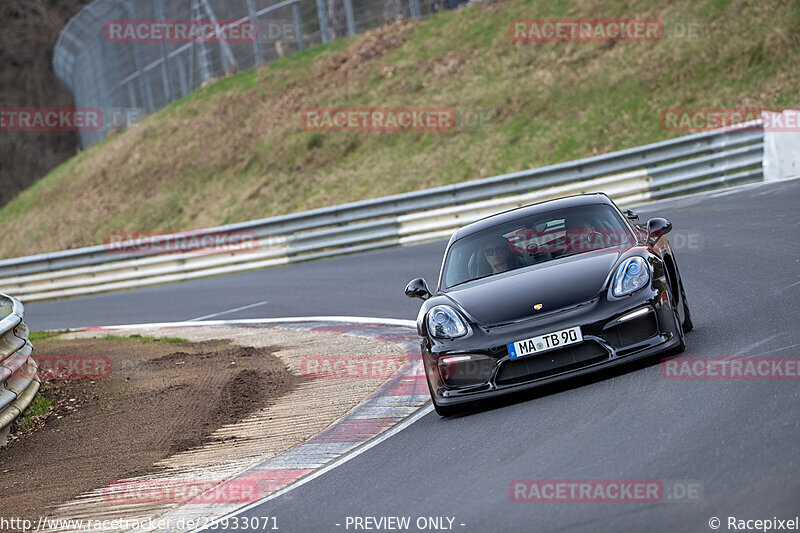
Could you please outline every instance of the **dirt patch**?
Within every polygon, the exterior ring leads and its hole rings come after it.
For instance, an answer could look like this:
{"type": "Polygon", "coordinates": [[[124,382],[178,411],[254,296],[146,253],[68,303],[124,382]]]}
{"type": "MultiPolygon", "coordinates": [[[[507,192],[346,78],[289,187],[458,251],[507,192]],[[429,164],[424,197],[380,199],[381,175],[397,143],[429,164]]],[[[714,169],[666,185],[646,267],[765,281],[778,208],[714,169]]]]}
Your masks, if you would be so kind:
{"type": "Polygon", "coordinates": [[[367,31],[351,46],[341,52],[334,54],[318,66],[318,74],[322,76],[333,74],[331,81],[339,83],[346,82],[353,83],[354,77],[362,75],[371,67],[371,61],[384,56],[399,47],[407,40],[408,30],[412,25],[409,21],[402,21],[367,31]]]}
{"type": "Polygon", "coordinates": [[[43,382],[41,394],[53,401],[49,412],[33,426],[35,430],[15,428],[15,438],[8,447],[0,450],[0,487],[4,516],[36,518],[47,514],[48,510],[85,492],[123,478],[154,472],[153,465],[166,457],[207,443],[211,434],[223,425],[235,422],[268,405],[298,385],[303,379],[291,373],[274,352],[278,347],[240,347],[224,341],[189,342],[176,344],[159,341],[87,339],[37,342],[35,357],[44,361],[47,356],[108,358],[111,370],[107,376],[70,380],[54,379],[43,382]],[[69,483],[53,482],[66,479],[69,483]]]}

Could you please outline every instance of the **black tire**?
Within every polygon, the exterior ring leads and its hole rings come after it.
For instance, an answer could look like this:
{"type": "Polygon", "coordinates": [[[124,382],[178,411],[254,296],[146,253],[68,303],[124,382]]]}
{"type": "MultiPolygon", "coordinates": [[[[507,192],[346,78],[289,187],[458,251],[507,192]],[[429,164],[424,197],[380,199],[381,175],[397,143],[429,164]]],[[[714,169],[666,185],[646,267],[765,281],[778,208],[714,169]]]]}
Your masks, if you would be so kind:
{"type": "Polygon", "coordinates": [[[430,384],[426,375],[426,382],[428,386],[434,408],[437,414],[443,417],[447,417],[455,415],[461,412],[461,405],[452,405],[448,406],[442,405],[437,404],[437,403],[430,384]]]}
{"type": "Polygon", "coordinates": [[[687,333],[693,330],[693,324],[691,319],[691,315],[688,306],[684,300],[683,306],[684,306],[685,319],[682,326],[684,333],[687,333]]]}
{"type": "Polygon", "coordinates": [[[683,304],[685,318],[682,327],[685,334],[693,330],[693,323],[691,319],[691,315],[686,299],[685,292],[683,287],[682,280],[679,281],[681,293],[681,297],[683,304]]]}
{"type": "Polygon", "coordinates": [[[676,355],[684,352],[686,347],[685,342],[685,328],[681,325],[679,316],[676,308],[673,307],[673,311],[675,323],[677,327],[676,333],[680,341],[679,345],[672,350],[672,355],[676,355]]]}

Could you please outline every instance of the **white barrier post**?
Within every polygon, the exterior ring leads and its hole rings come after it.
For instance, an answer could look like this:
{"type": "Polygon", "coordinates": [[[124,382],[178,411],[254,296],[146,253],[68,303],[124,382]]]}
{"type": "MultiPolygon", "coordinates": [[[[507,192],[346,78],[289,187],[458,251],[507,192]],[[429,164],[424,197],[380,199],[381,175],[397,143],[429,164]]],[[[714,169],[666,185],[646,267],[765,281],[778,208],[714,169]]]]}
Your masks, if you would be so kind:
{"type": "Polygon", "coordinates": [[[763,172],[765,181],[773,181],[792,177],[800,176],[800,110],[787,109],[780,113],[762,111],[762,120],[764,124],[764,153],[763,172]]]}

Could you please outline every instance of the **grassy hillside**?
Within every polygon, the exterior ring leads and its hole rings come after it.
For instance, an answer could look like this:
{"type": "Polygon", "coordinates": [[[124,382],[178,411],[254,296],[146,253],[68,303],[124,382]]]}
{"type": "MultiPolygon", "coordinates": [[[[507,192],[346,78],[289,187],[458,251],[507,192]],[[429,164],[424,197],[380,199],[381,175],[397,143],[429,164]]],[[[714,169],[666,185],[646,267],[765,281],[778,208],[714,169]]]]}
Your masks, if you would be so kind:
{"type": "Polygon", "coordinates": [[[665,7],[659,0],[603,1],[516,0],[487,3],[408,24],[399,24],[296,54],[255,71],[246,71],[216,82],[68,161],[0,210],[0,228],[7,237],[0,242],[0,254],[6,257],[99,243],[112,230],[183,230],[251,219],[484,177],[620,149],[676,136],[660,129],[659,111],[673,107],[783,107],[800,105],[800,4],[796,1],[678,0],[665,7]],[[437,106],[491,113],[491,119],[476,127],[446,132],[312,132],[299,127],[303,108],[332,106],[421,107],[437,106]],[[507,34],[511,19],[545,17],[659,17],[667,23],[665,40],[652,43],[513,43],[507,34]],[[703,30],[689,39],[675,35],[676,21],[703,30]]]}

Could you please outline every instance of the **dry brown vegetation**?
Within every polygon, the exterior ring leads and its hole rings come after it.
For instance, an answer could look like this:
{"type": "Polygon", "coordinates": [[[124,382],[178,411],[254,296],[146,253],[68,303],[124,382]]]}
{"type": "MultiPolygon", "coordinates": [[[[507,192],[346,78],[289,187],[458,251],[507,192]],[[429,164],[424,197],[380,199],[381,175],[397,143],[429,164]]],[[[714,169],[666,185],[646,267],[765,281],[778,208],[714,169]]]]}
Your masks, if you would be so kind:
{"type": "Polygon", "coordinates": [[[679,1],[665,5],[654,0],[635,1],[610,7],[599,0],[565,5],[536,0],[481,4],[418,22],[397,24],[282,59],[267,67],[219,80],[67,162],[0,211],[0,229],[13,238],[0,241],[0,254],[6,257],[101,243],[105,233],[115,230],[184,230],[258,218],[488,176],[624,148],[675,136],[659,127],[659,111],[674,107],[784,107],[800,105],[800,77],[795,66],[800,54],[800,3],[788,1],[749,2],[745,0],[679,1]],[[696,22],[703,31],[689,40],[670,33],[658,43],[513,43],[508,37],[508,23],[518,17],[599,16],[660,17],[669,24],[696,22]],[[448,132],[317,132],[300,129],[300,112],[307,107],[380,106],[448,107],[463,111],[489,111],[490,121],[448,132]]]}

